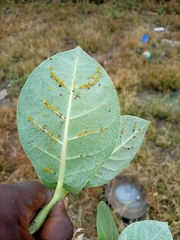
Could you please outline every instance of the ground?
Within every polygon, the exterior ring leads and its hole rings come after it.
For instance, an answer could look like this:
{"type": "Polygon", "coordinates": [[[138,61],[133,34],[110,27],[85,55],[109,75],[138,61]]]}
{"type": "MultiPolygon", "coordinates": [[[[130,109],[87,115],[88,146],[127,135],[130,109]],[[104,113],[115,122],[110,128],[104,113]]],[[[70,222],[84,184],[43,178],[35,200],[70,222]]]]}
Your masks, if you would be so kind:
{"type": "MultiPolygon", "coordinates": [[[[123,172],[137,177],[145,187],[147,194],[147,201],[150,206],[144,219],[155,219],[161,221],[168,221],[174,240],[180,240],[180,150],[179,146],[180,140],[180,61],[180,2],[172,0],[168,2],[144,1],[108,1],[99,5],[87,2],[33,1],[7,1],[0,2],[0,16],[2,24],[0,26],[0,137],[0,183],[10,183],[38,179],[32,166],[25,154],[19,140],[16,123],[16,109],[18,97],[22,87],[28,76],[42,61],[56,53],[74,48],[79,45],[103,66],[113,81],[118,94],[122,115],[129,114],[141,117],[150,121],[151,123],[142,146],[132,163],[123,172]],[[142,56],[145,51],[149,51],[153,55],[149,60],[142,56]],[[142,42],[142,37],[145,33],[150,37],[147,43],[142,42]],[[164,27],[163,32],[155,32],[154,27],[164,27]],[[7,93],[6,97],[1,93],[4,89],[7,93]]],[[[76,196],[69,194],[69,202],[68,211],[75,227],[83,227],[90,239],[96,239],[96,206],[100,200],[105,200],[104,186],[96,188],[85,189],[76,196]]],[[[120,232],[125,227],[120,218],[112,211],[120,232]]]]}

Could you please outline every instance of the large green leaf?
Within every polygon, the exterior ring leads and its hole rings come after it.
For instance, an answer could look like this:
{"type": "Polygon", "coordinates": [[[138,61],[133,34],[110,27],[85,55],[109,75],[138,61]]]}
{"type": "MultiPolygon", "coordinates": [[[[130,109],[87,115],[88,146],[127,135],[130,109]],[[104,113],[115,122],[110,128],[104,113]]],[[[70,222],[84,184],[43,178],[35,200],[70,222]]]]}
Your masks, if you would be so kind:
{"type": "Polygon", "coordinates": [[[142,119],[138,117],[131,116],[125,115],[127,116],[121,116],[120,125],[119,137],[114,150],[112,154],[108,160],[98,169],[87,184],[86,187],[100,186],[106,183],[112,179],[117,175],[131,162],[138,151],[143,141],[146,132],[150,123],[149,121],[142,119]]]}
{"type": "Polygon", "coordinates": [[[60,172],[65,188],[75,194],[81,190],[107,160],[113,151],[118,137],[120,122],[120,113],[117,95],[111,80],[103,68],[79,47],[75,49],[57,54],[48,59],[38,66],[29,77],[21,92],[18,104],[17,119],[19,136],[26,153],[33,165],[41,181],[49,188],[55,188],[59,178],[60,172]]]}
{"type": "Polygon", "coordinates": [[[168,227],[168,224],[164,222],[160,222],[152,220],[145,220],[147,221],[142,221],[130,224],[129,226],[124,229],[120,236],[118,240],[173,240],[172,236],[168,227]]]}
{"type": "Polygon", "coordinates": [[[107,205],[102,201],[98,204],[97,213],[97,226],[98,236],[98,240],[117,240],[119,236],[119,234],[113,218],[111,213],[107,205]]]}

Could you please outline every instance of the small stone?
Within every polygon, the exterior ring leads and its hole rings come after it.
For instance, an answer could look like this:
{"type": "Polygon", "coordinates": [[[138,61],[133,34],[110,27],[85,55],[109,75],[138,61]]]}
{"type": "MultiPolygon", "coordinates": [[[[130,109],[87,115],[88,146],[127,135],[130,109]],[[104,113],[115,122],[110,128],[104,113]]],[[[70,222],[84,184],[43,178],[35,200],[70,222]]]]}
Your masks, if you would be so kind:
{"type": "Polygon", "coordinates": [[[8,94],[6,90],[7,89],[4,89],[0,91],[0,100],[3,100],[8,94]]]}

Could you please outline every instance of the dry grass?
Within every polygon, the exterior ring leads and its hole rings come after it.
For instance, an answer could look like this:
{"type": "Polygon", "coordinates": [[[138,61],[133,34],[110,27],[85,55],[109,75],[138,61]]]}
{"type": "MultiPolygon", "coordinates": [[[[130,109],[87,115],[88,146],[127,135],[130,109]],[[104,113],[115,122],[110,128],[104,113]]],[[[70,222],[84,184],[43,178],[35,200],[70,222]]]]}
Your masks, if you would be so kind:
{"type": "MultiPolygon", "coordinates": [[[[163,38],[180,42],[180,5],[178,1],[162,2],[158,3],[154,1],[123,1],[107,2],[101,5],[84,2],[73,3],[69,1],[65,3],[58,1],[15,1],[5,0],[0,2],[0,30],[0,89],[6,88],[9,95],[7,99],[0,101],[0,182],[15,182],[33,179],[37,179],[36,175],[24,153],[18,139],[16,124],[16,100],[22,86],[32,70],[44,60],[53,54],[73,48],[79,45],[102,65],[113,80],[118,93],[122,114],[132,114],[150,120],[151,124],[142,147],[132,163],[124,172],[137,176],[146,188],[147,192],[147,197],[150,207],[146,215],[146,219],[155,219],[168,222],[172,233],[175,240],[180,240],[180,150],[179,146],[180,140],[180,97],[171,97],[172,92],[180,89],[180,43],[173,46],[163,42],[163,38]],[[141,57],[144,51],[152,52],[152,58],[148,60],[141,57]],[[146,43],[142,43],[141,38],[143,34],[148,34],[150,40],[146,43]],[[154,32],[153,28],[159,26],[165,27],[165,32],[154,32]]],[[[97,202],[104,198],[103,187],[91,189],[85,189],[76,196],[69,195],[69,213],[75,227],[84,227],[91,239],[97,239],[95,221],[97,202]]],[[[114,214],[119,230],[123,230],[124,226],[118,217],[114,214]]]]}

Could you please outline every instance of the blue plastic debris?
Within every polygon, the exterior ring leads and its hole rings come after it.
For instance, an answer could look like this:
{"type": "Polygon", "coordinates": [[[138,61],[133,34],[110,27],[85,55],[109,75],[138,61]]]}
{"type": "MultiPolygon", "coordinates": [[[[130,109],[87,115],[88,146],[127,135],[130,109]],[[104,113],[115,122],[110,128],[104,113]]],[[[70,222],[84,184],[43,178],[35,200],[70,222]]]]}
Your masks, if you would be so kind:
{"type": "Polygon", "coordinates": [[[146,34],[144,34],[141,39],[143,43],[144,43],[148,42],[149,38],[150,37],[146,34]]]}

